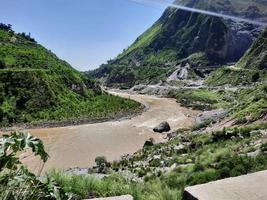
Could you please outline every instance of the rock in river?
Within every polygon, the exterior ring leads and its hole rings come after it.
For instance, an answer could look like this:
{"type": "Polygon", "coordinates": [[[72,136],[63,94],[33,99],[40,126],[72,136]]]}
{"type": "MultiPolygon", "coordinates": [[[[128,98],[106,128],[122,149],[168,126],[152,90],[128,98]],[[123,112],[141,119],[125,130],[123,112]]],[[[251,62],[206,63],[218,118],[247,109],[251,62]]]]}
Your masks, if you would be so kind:
{"type": "Polygon", "coordinates": [[[170,126],[168,122],[163,122],[161,123],[156,127],[152,130],[155,132],[162,133],[164,132],[167,132],[171,130],[170,126]]]}

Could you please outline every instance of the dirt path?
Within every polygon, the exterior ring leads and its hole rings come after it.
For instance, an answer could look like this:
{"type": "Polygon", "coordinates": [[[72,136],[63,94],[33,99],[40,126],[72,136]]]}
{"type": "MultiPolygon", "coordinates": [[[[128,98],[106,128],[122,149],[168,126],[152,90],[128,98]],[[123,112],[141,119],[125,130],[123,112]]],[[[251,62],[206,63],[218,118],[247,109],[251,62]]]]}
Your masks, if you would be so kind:
{"type": "Polygon", "coordinates": [[[24,154],[23,157],[23,162],[27,164],[30,168],[36,172],[42,171],[46,171],[53,168],[59,168],[66,169],[74,167],[86,167],[94,165],[94,160],[96,156],[102,155],[106,156],[108,160],[117,160],[124,154],[132,154],[142,147],[145,141],[146,140],[152,137],[158,142],[163,141],[163,135],[154,133],[152,129],[162,121],[168,121],[172,129],[185,128],[193,125],[194,121],[193,117],[188,117],[188,115],[193,116],[197,113],[196,112],[179,106],[174,99],[161,98],[145,95],[130,94],[118,92],[111,92],[112,94],[135,100],[142,103],[148,107],[148,109],[140,115],[130,119],[85,125],[56,128],[39,129],[27,130],[32,134],[39,137],[44,141],[46,149],[50,156],[49,160],[44,166],[37,159],[30,155],[24,154]]]}

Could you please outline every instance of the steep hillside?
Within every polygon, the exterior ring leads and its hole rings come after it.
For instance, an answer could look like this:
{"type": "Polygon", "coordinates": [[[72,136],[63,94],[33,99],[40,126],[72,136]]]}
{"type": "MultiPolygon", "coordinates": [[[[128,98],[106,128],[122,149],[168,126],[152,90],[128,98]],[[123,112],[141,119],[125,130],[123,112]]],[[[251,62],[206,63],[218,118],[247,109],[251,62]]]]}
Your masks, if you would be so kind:
{"type": "MultiPolygon", "coordinates": [[[[143,34],[127,49],[116,58],[103,65],[98,69],[88,74],[101,79],[109,86],[116,85],[131,86],[138,83],[156,83],[160,80],[165,80],[177,68],[179,72],[185,68],[187,72],[185,77],[181,76],[181,79],[190,78],[204,77],[207,70],[207,66],[215,66],[238,61],[259,34],[262,27],[240,22],[234,22],[230,20],[226,20],[219,18],[185,11],[174,8],[167,8],[159,20],[149,29],[143,34]]],[[[188,4],[196,4],[200,1],[191,1],[187,0],[188,4]]],[[[213,3],[210,7],[224,6],[213,3]]]]}
{"type": "Polygon", "coordinates": [[[227,67],[222,68],[214,72],[208,79],[206,83],[210,85],[222,85],[226,84],[237,85],[245,85],[254,83],[258,82],[262,82],[267,80],[267,28],[249,50],[240,60],[235,66],[227,67]]]}
{"type": "Polygon", "coordinates": [[[67,63],[59,58],[54,54],[40,45],[32,38],[24,33],[18,34],[11,29],[11,25],[0,24],[0,125],[9,125],[13,123],[26,122],[31,122],[41,120],[53,120],[83,118],[98,118],[107,117],[114,114],[115,112],[119,113],[123,111],[138,107],[137,103],[120,99],[120,98],[102,94],[100,87],[94,82],[83,75],[74,69],[67,63]]]}
{"type": "Polygon", "coordinates": [[[238,17],[242,17],[248,19],[256,19],[262,21],[264,21],[264,17],[266,17],[267,11],[267,2],[264,0],[212,0],[214,1],[206,0],[175,0],[175,4],[182,5],[192,7],[198,9],[202,9],[214,12],[219,12],[225,14],[229,14],[238,17]]]}

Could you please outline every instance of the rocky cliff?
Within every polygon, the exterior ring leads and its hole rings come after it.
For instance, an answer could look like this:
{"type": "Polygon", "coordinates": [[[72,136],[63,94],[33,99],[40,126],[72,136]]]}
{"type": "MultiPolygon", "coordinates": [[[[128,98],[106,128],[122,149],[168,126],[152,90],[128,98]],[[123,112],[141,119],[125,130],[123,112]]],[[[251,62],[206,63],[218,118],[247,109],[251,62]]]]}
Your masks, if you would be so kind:
{"type": "MultiPolygon", "coordinates": [[[[155,83],[160,80],[164,80],[178,68],[187,68],[188,74],[187,78],[196,78],[205,76],[205,67],[218,66],[224,64],[238,61],[243,55],[260,33],[263,27],[242,22],[238,22],[191,12],[182,10],[175,8],[167,8],[163,14],[157,22],[137,39],[130,47],[125,50],[116,58],[103,65],[98,69],[89,73],[98,78],[102,78],[107,85],[122,85],[131,86],[137,83],[155,83]]],[[[223,10],[222,5],[229,12],[236,12],[234,5],[228,4],[219,4],[216,0],[211,4],[209,4],[209,8],[216,12],[216,8],[223,10]]],[[[259,10],[248,11],[240,8],[240,15],[252,15],[256,16],[257,13],[263,13],[259,10]]],[[[188,0],[183,2],[185,5],[202,7],[207,5],[200,5],[198,0],[188,0]]]]}

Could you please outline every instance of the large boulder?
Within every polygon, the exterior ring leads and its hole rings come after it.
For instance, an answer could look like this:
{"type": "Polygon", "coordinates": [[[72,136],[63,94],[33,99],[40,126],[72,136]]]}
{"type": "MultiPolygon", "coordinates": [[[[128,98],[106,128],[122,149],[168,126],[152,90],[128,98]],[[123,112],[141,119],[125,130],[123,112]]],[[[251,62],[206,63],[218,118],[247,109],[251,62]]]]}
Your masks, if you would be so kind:
{"type": "Polygon", "coordinates": [[[163,132],[167,132],[171,130],[170,126],[168,122],[163,122],[161,123],[153,129],[154,132],[163,133],[163,132]]]}

